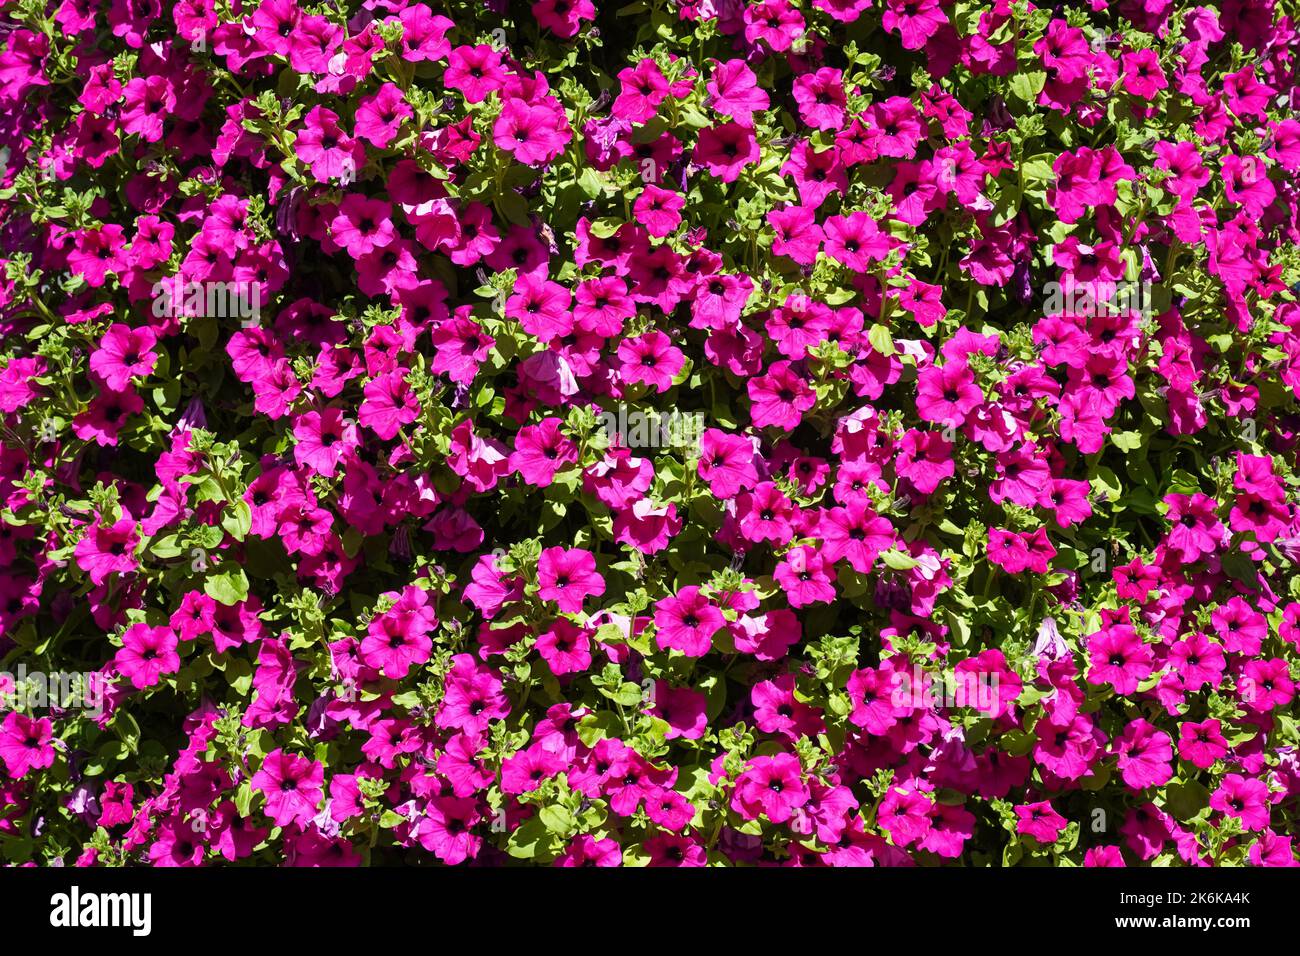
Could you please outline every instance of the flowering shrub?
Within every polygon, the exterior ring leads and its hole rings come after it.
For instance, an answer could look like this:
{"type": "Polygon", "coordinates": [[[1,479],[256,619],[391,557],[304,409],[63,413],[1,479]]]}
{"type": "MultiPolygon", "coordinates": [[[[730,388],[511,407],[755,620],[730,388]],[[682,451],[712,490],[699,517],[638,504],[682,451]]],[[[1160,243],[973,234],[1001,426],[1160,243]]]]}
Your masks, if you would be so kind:
{"type": "Polygon", "coordinates": [[[533,863],[567,865],[1296,865],[1300,362],[1297,26],[1275,0],[1060,4],[923,0],[646,0],[598,10],[590,0],[321,3],[287,0],[7,0],[0,61],[3,256],[0,341],[0,852],[9,863],[533,863]],[[693,422],[686,430],[610,428],[630,413],[693,422]]]}

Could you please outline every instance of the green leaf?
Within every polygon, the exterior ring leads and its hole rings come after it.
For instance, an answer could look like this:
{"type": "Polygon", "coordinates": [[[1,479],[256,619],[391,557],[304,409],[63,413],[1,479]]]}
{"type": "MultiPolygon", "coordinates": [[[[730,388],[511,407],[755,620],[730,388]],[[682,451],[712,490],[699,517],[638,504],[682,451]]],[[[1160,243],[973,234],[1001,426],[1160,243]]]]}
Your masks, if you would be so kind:
{"type": "Polygon", "coordinates": [[[1114,432],[1110,437],[1110,440],[1113,445],[1120,450],[1126,452],[1134,451],[1142,447],[1144,440],[1143,435],[1137,431],[1114,432]]]}
{"type": "Polygon", "coordinates": [[[1051,181],[1054,176],[1052,165],[1054,158],[1052,154],[1043,153],[1022,162],[1020,172],[1026,182],[1040,182],[1045,183],[1051,181]]]}
{"type": "Polygon", "coordinates": [[[248,817],[250,813],[253,794],[252,788],[249,782],[245,781],[238,788],[235,793],[234,800],[235,806],[241,817],[248,817]]]}
{"type": "Polygon", "coordinates": [[[637,684],[630,682],[626,682],[621,684],[616,692],[611,696],[614,701],[619,704],[626,707],[634,706],[641,702],[643,696],[641,687],[637,684]]]}
{"type": "Polygon", "coordinates": [[[598,172],[589,167],[583,170],[577,181],[580,188],[591,199],[597,198],[604,191],[604,182],[598,172]]]}
{"type": "Polygon", "coordinates": [[[1122,496],[1123,486],[1115,474],[1109,467],[1101,466],[1096,469],[1096,474],[1092,482],[1094,491],[1111,501],[1118,500],[1122,496]]]}
{"type": "Polygon", "coordinates": [[[591,221],[589,228],[590,234],[602,239],[612,237],[618,230],[622,224],[618,219],[607,217],[591,221]]]}
{"type": "Polygon", "coordinates": [[[1047,77],[1045,71],[1030,71],[1028,72],[1018,72],[1013,75],[1009,82],[1010,89],[1013,94],[1028,103],[1032,103],[1036,100],[1038,95],[1044,88],[1047,77]]]}
{"type": "Polygon", "coordinates": [[[237,541],[243,541],[251,528],[252,519],[250,506],[247,501],[240,499],[226,509],[221,522],[223,529],[237,541]]]}
{"type": "Polygon", "coordinates": [[[557,805],[549,805],[540,809],[539,816],[542,822],[549,831],[566,838],[575,829],[575,822],[571,814],[565,807],[557,805]]]}
{"type": "Polygon", "coordinates": [[[874,324],[868,332],[868,340],[873,349],[884,356],[892,356],[897,352],[889,327],[879,324],[874,324]]]}
{"type": "Polygon", "coordinates": [[[1210,794],[1206,787],[1194,780],[1178,783],[1170,783],[1165,789],[1165,809],[1180,821],[1188,821],[1208,805],[1210,794]]]}
{"type": "Polygon", "coordinates": [[[918,566],[918,562],[909,555],[902,552],[896,549],[891,548],[881,553],[880,556],[883,562],[890,568],[894,570],[904,571],[918,566]]]}
{"type": "Polygon", "coordinates": [[[241,567],[228,565],[221,571],[211,575],[204,581],[204,590],[206,594],[224,605],[233,606],[246,600],[249,593],[249,584],[245,573],[241,567]]]}
{"type": "Polygon", "coordinates": [[[528,225],[528,202],[523,196],[512,190],[497,193],[494,199],[505,219],[509,222],[516,225],[528,225]]]}
{"type": "Polygon", "coordinates": [[[508,855],[518,859],[536,859],[545,854],[552,838],[550,833],[538,815],[525,821],[510,834],[507,847],[508,855]]]}

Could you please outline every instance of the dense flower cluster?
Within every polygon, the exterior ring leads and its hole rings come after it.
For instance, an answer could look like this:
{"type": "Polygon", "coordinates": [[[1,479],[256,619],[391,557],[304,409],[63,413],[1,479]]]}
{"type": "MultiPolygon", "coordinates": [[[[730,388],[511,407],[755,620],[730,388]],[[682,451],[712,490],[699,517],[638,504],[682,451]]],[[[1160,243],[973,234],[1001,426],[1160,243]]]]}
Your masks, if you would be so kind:
{"type": "Polygon", "coordinates": [[[535,863],[563,865],[1296,865],[1300,632],[1300,397],[1298,28],[1280,0],[1091,0],[1038,7],[1026,0],[643,0],[598,10],[592,1],[5,0],[0,39],[0,256],[0,857],[11,863],[535,863]],[[694,428],[632,427],[669,413],[694,428]]]}

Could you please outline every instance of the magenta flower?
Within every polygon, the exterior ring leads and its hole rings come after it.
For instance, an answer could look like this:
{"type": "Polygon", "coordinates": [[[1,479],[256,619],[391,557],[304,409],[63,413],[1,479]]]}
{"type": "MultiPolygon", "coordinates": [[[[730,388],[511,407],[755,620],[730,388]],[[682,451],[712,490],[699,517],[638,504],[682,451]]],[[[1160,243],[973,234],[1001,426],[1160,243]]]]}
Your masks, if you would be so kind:
{"type": "Polygon", "coordinates": [[[396,679],[404,678],[412,668],[421,665],[429,659],[432,647],[430,635],[438,623],[428,591],[416,586],[407,586],[400,595],[390,592],[384,596],[395,601],[388,610],[370,621],[366,636],[360,644],[360,655],[366,664],[388,677],[396,679]]]}
{"type": "Polygon", "coordinates": [[[730,435],[718,429],[710,428],[703,432],[700,439],[700,454],[697,467],[699,475],[707,482],[713,494],[720,499],[733,498],[741,489],[753,487],[757,480],[757,472],[754,466],[755,449],[751,440],[740,435],[730,435]]]}
{"type": "Polygon", "coordinates": [[[655,606],[654,619],[657,643],[662,650],[675,649],[690,657],[701,657],[710,650],[713,636],[724,626],[724,615],[703,593],[698,586],[688,586],[678,590],[676,594],[659,600],[655,606]]]}
{"type": "Polygon", "coordinates": [[[757,77],[742,59],[733,59],[723,62],[715,62],[710,78],[706,85],[710,98],[710,105],[713,110],[746,125],[752,125],[753,113],[769,108],[770,100],[769,94],[757,85],[757,77]]]}
{"type": "Polygon", "coordinates": [[[132,377],[149,375],[157,361],[157,354],[152,350],[157,339],[154,330],[147,328],[133,329],[121,324],[114,324],[107,331],[90,358],[90,366],[112,391],[123,391],[130,385],[132,377]]]}
{"type": "Polygon", "coordinates": [[[795,82],[794,95],[801,119],[811,127],[821,130],[839,130],[843,125],[847,108],[842,71],[827,67],[799,77],[795,82]]]}
{"type": "Polygon", "coordinates": [[[1066,825],[1066,820],[1054,810],[1048,800],[1035,803],[1016,806],[1014,810],[1018,818],[1016,832],[1033,837],[1041,843],[1048,844],[1055,842],[1066,825]]]}
{"type": "Polygon", "coordinates": [[[1130,722],[1114,743],[1113,748],[1118,754],[1117,764],[1125,784],[1138,791],[1164,784],[1173,777],[1171,737],[1145,720],[1138,719],[1130,722]]]}
{"type": "Polygon", "coordinates": [[[983,395],[966,362],[949,362],[941,366],[932,366],[918,376],[917,401],[917,412],[924,419],[944,426],[960,426],[974,409],[983,401],[983,395]]]}
{"type": "Polygon", "coordinates": [[[727,183],[734,182],[746,166],[758,162],[760,158],[760,149],[751,129],[734,121],[700,131],[694,153],[695,161],[707,169],[710,174],[727,183]]]}
{"type": "Polygon", "coordinates": [[[1180,757],[1201,769],[1207,769],[1228,753],[1228,745],[1221,732],[1221,721],[1212,718],[1198,723],[1189,721],[1179,725],[1180,738],[1178,747],[1180,757]]]}
{"type": "Polygon", "coordinates": [[[792,754],[781,753],[770,756],[753,757],[737,780],[731,803],[732,809],[751,820],[763,813],[772,823],[783,823],[791,818],[796,809],[803,807],[810,799],[809,789],[803,780],[800,760],[792,754]]]}
{"type": "Polygon", "coordinates": [[[502,719],[510,713],[508,701],[502,691],[502,683],[493,671],[477,666],[468,654],[458,654],[453,659],[453,666],[446,678],[443,703],[438,712],[438,726],[454,728],[472,734],[484,732],[492,720],[502,719]]]}
{"type": "Polygon", "coordinates": [[[1136,692],[1139,683],[1147,678],[1152,672],[1153,654],[1130,625],[1115,625],[1108,629],[1090,636],[1087,641],[1090,667],[1087,677],[1088,682],[1095,685],[1110,683],[1117,694],[1127,695],[1136,692]]]}
{"type": "Polygon", "coordinates": [[[364,146],[345,134],[339,124],[339,115],[333,111],[318,105],[312,108],[304,118],[303,125],[294,142],[295,155],[310,167],[313,176],[321,183],[334,181],[355,182],[359,177],[359,171],[364,164],[365,154],[364,146]]]}
{"type": "Polygon", "coordinates": [[[406,101],[400,88],[391,83],[384,83],[373,96],[364,97],[357,108],[355,122],[355,135],[380,148],[388,146],[396,137],[403,122],[415,115],[414,111],[406,101]]]}
{"type": "Polygon", "coordinates": [[[114,658],[114,663],[118,671],[131,681],[132,685],[141,690],[156,686],[161,683],[164,676],[177,673],[181,666],[181,660],[177,652],[178,640],[176,635],[169,627],[154,627],[138,622],[127,628],[122,637],[123,645],[114,658]]]}
{"type": "Polygon", "coordinates": [[[89,575],[92,582],[97,585],[104,583],[110,576],[131,574],[138,566],[135,551],[139,544],[138,525],[130,516],[125,515],[106,528],[100,515],[75,546],[74,555],[78,566],[89,575]]]}
{"type": "Polygon", "coordinates": [[[492,132],[496,145],[524,165],[541,165],[554,159],[560,154],[569,138],[567,123],[561,114],[546,106],[535,106],[518,99],[510,99],[506,103],[494,125],[492,132]]]}
{"type": "Polygon", "coordinates": [[[558,676],[587,670],[591,665],[590,639],[587,632],[566,619],[561,618],[556,620],[550,628],[538,637],[535,646],[539,654],[546,662],[552,673],[558,676]]]}
{"type": "Polygon", "coordinates": [[[1267,827],[1269,822],[1269,788],[1263,781],[1246,777],[1235,773],[1229,773],[1224,777],[1217,790],[1211,794],[1209,805],[1213,810],[1238,818],[1246,831],[1259,831],[1267,827]]]}
{"type": "Polygon", "coordinates": [[[788,431],[797,427],[804,412],[812,408],[816,402],[815,394],[804,379],[794,371],[790,362],[780,361],[773,363],[767,374],[749,381],[748,390],[751,402],[751,418],[755,427],[774,426],[788,431]]]}
{"type": "MultiPolygon", "coordinates": [[[[654,687],[653,706],[651,713],[667,722],[669,726],[664,739],[698,739],[704,736],[708,726],[706,696],[687,687],[673,687],[665,682],[659,680],[654,687]]],[[[671,829],[680,829],[684,823],[671,829]]]]}
{"type": "Polygon", "coordinates": [[[477,856],[482,845],[483,838],[474,832],[474,828],[481,818],[475,800],[451,797],[435,797],[429,801],[418,829],[419,844],[448,865],[455,865],[477,856]]]}
{"type": "Polygon", "coordinates": [[[618,350],[618,356],[622,363],[621,376],[627,384],[645,383],[659,392],[666,392],[671,386],[674,378],[682,368],[685,360],[682,351],[672,344],[668,336],[661,331],[655,330],[637,338],[624,339],[618,350]]]}
{"type": "Polygon", "coordinates": [[[303,827],[315,816],[323,796],[324,768],[318,761],[287,753],[280,747],[266,755],[259,770],[251,779],[252,788],[263,794],[266,800],[265,811],[277,826],[284,827],[293,822],[303,827]]]}
{"type": "Polygon", "coordinates": [[[644,58],[634,67],[628,67],[619,72],[620,91],[613,104],[613,112],[616,117],[634,124],[645,123],[655,115],[658,105],[668,94],[669,86],[660,69],[653,59],[644,58]]]}
{"type": "Polygon", "coordinates": [[[334,475],[339,465],[358,443],[356,425],[345,418],[341,409],[327,408],[321,412],[310,411],[297,418],[293,432],[297,442],[294,447],[294,458],[297,463],[328,477],[334,475]]]}
{"type": "Polygon", "coordinates": [[[877,815],[881,828],[887,832],[895,845],[905,847],[926,839],[931,831],[935,804],[926,794],[910,788],[891,787],[880,803],[877,815]]]}
{"type": "Polygon", "coordinates": [[[15,780],[24,778],[30,771],[52,767],[57,755],[52,744],[53,726],[49,718],[37,718],[11,711],[0,725],[0,758],[4,763],[8,775],[15,780]]]}
{"type": "Polygon", "coordinates": [[[451,49],[443,79],[445,85],[460,92],[469,104],[481,103],[490,93],[500,89],[507,77],[503,66],[501,53],[489,45],[480,44],[472,47],[462,46],[451,49]]]}
{"type": "Polygon", "coordinates": [[[553,547],[543,550],[538,563],[538,596],[545,601],[556,601],[560,610],[565,613],[581,613],[585,596],[601,596],[605,591],[605,580],[597,570],[594,556],[586,550],[553,547]]]}
{"type": "Polygon", "coordinates": [[[331,237],[355,258],[359,258],[390,244],[398,236],[392,221],[392,206],[383,200],[371,199],[355,193],[349,193],[341,202],[330,226],[331,237]]]}
{"type": "Polygon", "coordinates": [[[622,850],[617,841],[612,838],[598,839],[588,834],[582,834],[576,838],[557,860],[555,865],[563,867],[580,867],[584,866],[607,867],[616,867],[622,865],[622,850]]]}
{"type": "Polygon", "coordinates": [[[551,415],[535,425],[521,428],[516,438],[515,449],[510,455],[509,462],[511,469],[519,472],[524,481],[538,487],[546,487],[551,484],[557,471],[577,460],[577,448],[560,430],[561,420],[551,415]]]}
{"type": "Polygon", "coordinates": [[[574,319],[571,309],[571,295],[568,289],[558,283],[537,279],[531,276],[523,276],[516,285],[516,290],[506,303],[506,314],[518,320],[525,330],[543,343],[568,335],[573,329],[574,319]]]}
{"type": "Polygon", "coordinates": [[[358,423],[373,430],[381,439],[390,440],[397,436],[402,427],[416,421],[420,413],[420,405],[402,370],[395,369],[369,382],[364,389],[365,398],[358,412],[358,423]]]}

